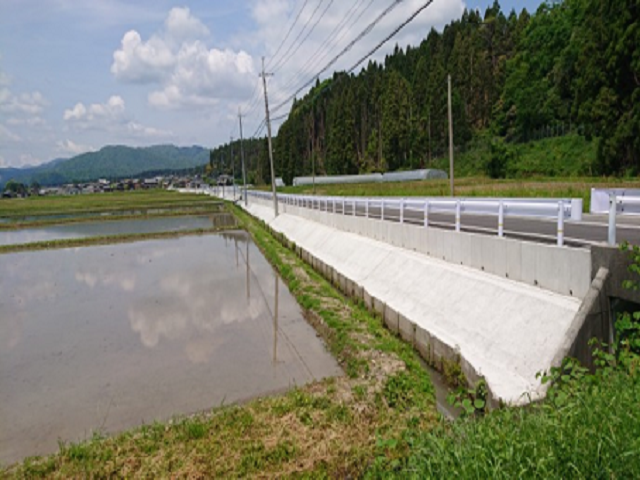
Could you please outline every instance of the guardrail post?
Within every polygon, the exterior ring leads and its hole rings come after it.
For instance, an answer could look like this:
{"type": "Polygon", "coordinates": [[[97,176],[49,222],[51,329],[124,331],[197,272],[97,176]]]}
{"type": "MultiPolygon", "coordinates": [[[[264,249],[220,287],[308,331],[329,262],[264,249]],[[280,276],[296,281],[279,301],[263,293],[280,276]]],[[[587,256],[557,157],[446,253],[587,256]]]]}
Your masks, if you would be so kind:
{"type": "Polygon", "coordinates": [[[616,245],[616,224],[617,204],[616,193],[609,193],[609,211],[608,234],[608,244],[612,246],[616,245]]]}
{"type": "Polygon", "coordinates": [[[456,232],[460,232],[460,220],[461,208],[461,204],[460,199],[456,201],[455,222],[455,230],[456,232]]]}
{"type": "Polygon", "coordinates": [[[429,225],[429,209],[430,205],[429,201],[426,201],[424,207],[424,227],[428,227],[429,225]]]}
{"type": "Polygon", "coordinates": [[[384,213],[385,201],[386,200],[382,199],[381,204],[381,220],[384,221],[384,213]]]}
{"type": "Polygon", "coordinates": [[[400,222],[401,224],[404,223],[404,205],[405,201],[404,198],[400,200],[400,222]]]}
{"type": "Polygon", "coordinates": [[[342,203],[342,215],[343,215],[347,214],[345,212],[345,200],[343,196],[342,203]]]}
{"type": "Polygon", "coordinates": [[[369,199],[367,196],[365,203],[365,214],[366,218],[369,218],[369,199]]]}
{"type": "Polygon", "coordinates": [[[353,211],[352,213],[355,218],[356,215],[356,205],[357,201],[355,198],[353,201],[353,211]]]}
{"type": "Polygon", "coordinates": [[[498,226],[498,233],[499,237],[503,237],[504,235],[504,206],[503,201],[500,201],[499,204],[498,226]]]}
{"type": "Polygon", "coordinates": [[[336,212],[336,202],[334,197],[332,200],[332,208],[334,215],[336,212]]]}
{"type": "Polygon", "coordinates": [[[564,206],[561,200],[558,204],[558,210],[557,233],[557,246],[563,246],[564,242],[564,206]]]}

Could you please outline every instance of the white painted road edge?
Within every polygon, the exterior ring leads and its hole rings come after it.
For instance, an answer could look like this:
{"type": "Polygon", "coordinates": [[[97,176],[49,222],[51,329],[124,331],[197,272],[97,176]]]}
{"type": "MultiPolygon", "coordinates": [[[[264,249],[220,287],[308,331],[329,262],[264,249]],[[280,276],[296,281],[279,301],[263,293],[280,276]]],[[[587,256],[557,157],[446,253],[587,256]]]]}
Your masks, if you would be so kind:
{"type": "Polygon", "coordinates": [[[558,294],[462,266],[455,265],[371,239],[345,232],[289,214],[281,214],[274,220],[273,209],[254,202],[247,207],[248,212],[265,222],[314,256],[363,288],[372,296],[383,302],[434,337],[453,348],[485,378],[494,397],[512,405],[522,405],[543,397],[547,387],[536,380],[536,373],[550,370],[555,353],[561,349],[563,340],[580,305],[579,299],[558,294]]]}

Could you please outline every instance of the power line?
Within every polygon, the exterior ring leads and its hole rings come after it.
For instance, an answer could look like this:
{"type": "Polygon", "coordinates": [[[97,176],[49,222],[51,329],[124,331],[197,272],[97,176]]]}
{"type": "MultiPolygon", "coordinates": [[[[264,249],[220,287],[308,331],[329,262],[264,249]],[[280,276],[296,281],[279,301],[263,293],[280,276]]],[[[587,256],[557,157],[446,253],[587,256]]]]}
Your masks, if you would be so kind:
{"type": "MultiPolygon", "coordinates": [[[[319,1],[316,7],[309,18],[305,23],[302,28],[285,53],[282,58],[285,58],[304,33],[307,27],[319,9],[323,2],[323,0],[319,0],[319,1]]],[[[277,63],[269,68],[275,72],[278,67],[281,66],[281,61],[275,62],[277,63]]]]}
{"type": "MultiPolygon", "coordinates": [[[[299,19],[309,0],[305,0],[303,6],[298,12],[294,20],[282,41],[276,50],[272,57],[272,61],[275,59],[288,38],[299,19]]],[[[271,65],[267,64],[267,69],[271,65]]]]}
{"type": "Polygon", "coordinates": [[[332,42],[337,45],[353,25],[357,23],[365,12],[370,8],[374,0],[370,0],[367,6],[362,10],[351,24],[348,29],[344,28],[355,14],[357,9],[363,4],[364,0],[358,0],[347,13],[343,19],[329,35],[320,47],[316,51],[306,62],[283,88],[283,90],[287,90],[297,83],[302,77],[306,75],[307,70],[312,70],[326,58],[330,52],[328,48],[319,56],[320,53],[332,42]]]}
{"type": "Polygon", "coordinates": [[[424,10],[432,4],[434,0],[428,0],[419,8],[406,20],[395,29],[386,37],[364,56],[353,65],[348,71],[348,73],[352,73],[355,69],[369,57],[379,50],[383,45],[393,37],[408,24],[412,21],[424,10]]]}
{"type": "Polygon", "coordinates": [[[296,48],[285,58],[283,57],[278,68],[281,69],[291,58],[299,49],[305,42],[313,32],[318,24],[326,14],[328,10],[331,6],[335,0],[329,0],[329,2],[318,18],[309,30],[301,42],[297,44],[296,48]]]}
{"type": "Polygon", "coordinates": [[[327,63],[319,72],[306,82],[291,95],[275,107],[272,111],[277,111],[298,95],[301,91],[309,86],[314,80],[327,70],[340,58],[352,48],[354,44],[361,40],[365,36],[387,15],[397,6],[405,0],[394,0],[392,4],[390,5],[383,11],[354,39],[340,52],[327,63]]]}

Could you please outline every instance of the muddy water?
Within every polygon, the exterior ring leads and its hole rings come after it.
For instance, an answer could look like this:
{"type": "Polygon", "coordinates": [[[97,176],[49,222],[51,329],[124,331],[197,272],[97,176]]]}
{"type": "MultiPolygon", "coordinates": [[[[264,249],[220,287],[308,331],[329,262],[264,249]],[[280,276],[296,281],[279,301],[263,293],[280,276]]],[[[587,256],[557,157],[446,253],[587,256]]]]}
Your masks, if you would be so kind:
{"type": "Polygon", "coordinates": [[[9,463],[30,455],[56,452],[58,439],[76,441],[89,437],[94,430],[112,432],[254,397],[341,373],[338,365],[303,318],[300,308],[245,232],[60,250],[0,255],[0,462],[9,463]]]}
{"type": "Polygon", "coordinates": [[[99,221],[74,224],[68,224],[0,231],[0,245],[25,244],[35,242],[110,235],[116,235],[140,233],[156,233],[160,232],[210,228],[219,226],[219,220],[231,216],[214,214],[210,215],[185,216],[142,219],[121,220],[104,222],[99,221]]]}

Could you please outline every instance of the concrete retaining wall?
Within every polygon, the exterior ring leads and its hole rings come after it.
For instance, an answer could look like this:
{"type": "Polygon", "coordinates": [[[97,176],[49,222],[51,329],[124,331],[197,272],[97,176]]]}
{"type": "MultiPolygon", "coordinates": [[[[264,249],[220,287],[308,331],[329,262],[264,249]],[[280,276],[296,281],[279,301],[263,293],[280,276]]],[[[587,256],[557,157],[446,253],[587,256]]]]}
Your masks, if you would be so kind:
{"type": "MultiPolygon", "coordinates": [[[[271,207],[251,201],[248,211],[265,222],[276,232],[285,236],[295,247],[297,253],[347,295],[362,300],[369,309],[378,312],[389,329],[414,346],[428,362],[441,369],[446,362],[459,364],[470,385],[485,378],[493,404],[501,400],[510,404],[524,404],[543,396],[547,388],[536,379],[536,373],[549,369],[557,361],[556,356],[565,346],[581,302],[575,297],[566,296],[484,271],[476,267],[458,265],[414,251],[406,246],[423,242],[432,230],[357,218],[335,216],[322,212],[311,212],[319,223],[284,212],[275,219],[271,207]],[[325,225],[330,221],[344,227],[352,221],[363,229],[370,229],[370,235],[379,235],[383,241],[372,240],[368,235],[354,235],[339,228],[325,225]],[[394,246],[403,230],[407,236],[405,246],[394,246]]],[[[445,251],[450,247],[444,243],[436,247],[445,251]]],[[[470,236],[465,241],[473,243],[470,236]]]]}
{"type": "MultiPolygon", "coordinates": [[[[403,224],[362,217],[345,215],[280,204],[280,211],[304,218],[341,230],[384,242],[394,246],[411,250],[458,265],[462,265],[552,291],[564,295],[572,296],[582,299],[589,291],[591,279],[591,255],[588,249],[569,248],[466,232],[458,232],[409,224],[403,224]]],[[[251,199],[254,203],[269,205],[261,200],[251,199]]]]}

